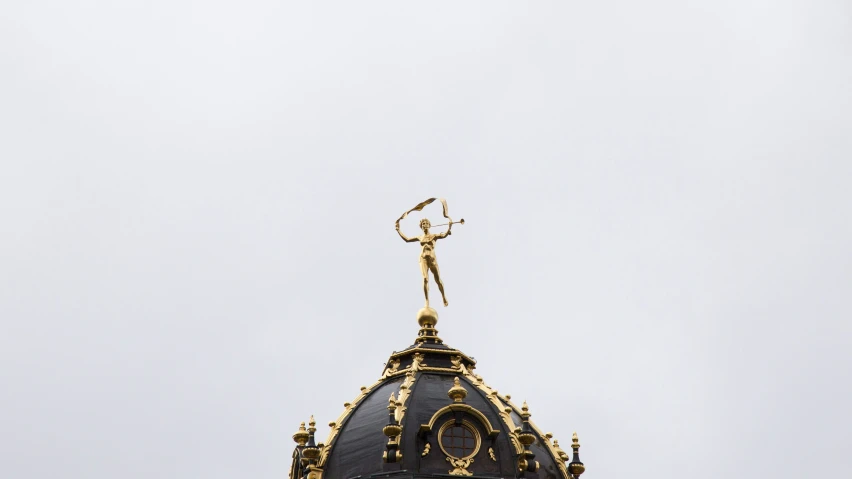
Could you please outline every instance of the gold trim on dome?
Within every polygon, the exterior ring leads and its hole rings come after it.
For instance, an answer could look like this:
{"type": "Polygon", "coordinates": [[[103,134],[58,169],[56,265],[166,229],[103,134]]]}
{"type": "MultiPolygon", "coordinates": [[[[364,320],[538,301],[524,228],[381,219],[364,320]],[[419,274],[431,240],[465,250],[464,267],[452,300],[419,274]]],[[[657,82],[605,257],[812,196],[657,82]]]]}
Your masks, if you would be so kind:
{"type": "Polygon", "coordinates": [[[382,378],[386,378],[393,374],[397,372],[400,365],[400,359],[392,359],[389,364],[382,376],[382,378]]]}
{"type": "Polygon", "coordinates": [[[345,408],[337,420],[329,423],[331,428],[318,462],[319,467],[324,466],[327,460],[335,440],[347,417],[368,394],[374,389],[387,381],[403,375],[407,376],[400,387],[395,415],[398,422],[402,420],[407,409],[405,404],[410,394],[410,390],[416,379],[415,373],[421,371],[457,372],[455,370],[444,368],[427,368],[423,362],[425,356],[421,353],[416,353],[412,364],[401,370],[397,369],[399,361],[390,361],[391,365],[376,382],[367,387],[362,386],[360,394],[350,403],[344,403],[345,408]]]}
{"type": "Polygon", "coordinates": [[[443,453],[447,456],[446,459],[454,469],[448,472],[452,475],[470,476],[474,474],[466,469],[474,462],[474,457],[479,451],[481,446],[482,440],[478,430],[474,424],[467,420],[461,422],[462,427],[466,428],[473,434],[475,441],[475,446],[472,453],[464,457],[457,457],[449,453],[444,447],[442,439],[444,433],[447,429],[456,425],[455,419],[451,419],[442,425],[438,432],[437,438],[439,446],[443,453]]]}
{"type": "Polygon", "coordinates": [[[299,450],[295,448],[292,455],[292,459],[291,464],[289,475],[289,479],[300,479],[296,475],[298,472],[300,464],[301,464],[299,450]]]}
{"type": "Polygon", "coordinates": [[[390,359],[394,359],[406,356],[413,353],[443,354],[448,355],[460,356],[469,362],[475,364],[475,360],[460,351],[453,349],[434,349],[421,346],[418,347],[399,352],[393,353],[390,357],[390,359]]]}
{"type": "Polygon", "coordinates": [[[449,475],[471,476],[474,474],[466,469],[474,462],[474,458],[464,459],[454,459],[450,457],[446,457],[447,462],[448,462],[455,468],[449,471],[449,475]]]}
{"type": "Polygon", "coordinates": [[[522,454],[524,449],[519,440],[516,430],[518,428],[507,410],[507,406],[502,403],[497,392],[486,384],[480,375],[476,375],[462,364],[458,363],[462,373],[475,387],[485,394],[486,398],[498,409],[499,415],[508,429],[508,436],[512,445],[515,449],[516,454],[522,454]]]}
{"type": "Polygon", "coordinates": [[[308,470],[307,479],[321,479],[323,474],[323,469],[310,465],[312,466],[308,466],[308,470]]]}
{"type": "Polygon", "coordinates": [[[406,403],[408,398],[411,394],[411,390],[416,380],[416,373],[413,371],[407,371],[406,378],[400,386],[400,389],[397,402],[396,403],[397,407],[395,411],[395,418],[398,423],[401,423],[407,409],[406,403]]]}
{"type": "Polygon", "coordinates": [[[337,420],[329,423],[330,429],[329,434],[322,448],[321,454],[317,463],[317,469],[325,465],[335,440],[341,429],[345,420],[354,409],[371,391],[384,382],[384,377],[369,386],[362,386],[359,395],[349,403],[346,403],[344,410],[337,420]]]}
{"type": "Polygon", "coordinates": [[[434,413],[428,424],[422,424],[420,427],[420,432],[428,432],[434,429],[436,423],[440,416],[448,412],[460,411],[468,413],[477,418],[485,429],[490,437],[498,435],[500,431],[493,428],[487,417],[481,412],[475,408],[469,405],[461,403],[453,403],[440,409],[434,413]]]}
{"type": "MultiPolygon", "coordinates": [[[[400,386],[395,417],[401,423],[407,409],[405,405],[415,382],[417,372],[428,373],[462,374],[470,383],[485,395],[487,399],[499,412],[500,417],[507,429],[507,435],[517,454],[523,453],[524,449],[518,437],[519,426],[515,424],[510,412],[521,414],[519,407],[513,403],[509,395],[501,395],[494,389],[487,385],[481,376],[472,372],[476,361],[457,350],[441,350],[419,347],[392,354],[390,365],[383,373],[381,378],[368,387],[362,386],[360,394],[346,407],[337,420],[328,424],[331,428],[316,467],[318,469],[325,465],[335,440],[346,419],[353,409],[374,389],[385,382],[403,376],[407,377],[400,386]],[[426,366],[423,362],[427,353],[451,355],[452,368],[426,366]],[[394,359],[412,354],[415,356],[413,363],[404,369],[394,366],[394,359]],[[469,369],[461,360],[465,359],[473,365],[469,369]]],[[[551,442],[549,437],[530,420],[531,429],[539,436],[558,465],[564,479],[571,479],[564,460],[551,442]]],[[[460,404],[452,404],[438,411],[438,415],[450,410],[452,406],[460,406],[484,422],[491,435],[499,434],[482,413],[468,405],[460,404]]],[[[421,430],[431,430],[437,418],[433,417],[429,425],[421,425],[421,430]]]]}
{"type": "MultiPolygon", "coordinates": [[[[458,374],[461,370],[455,368],[433,367],[422,366],[417,368],[416,372],[422,372],[426,373],[433,372],[439,373],[458,374]]],[[[382,379],[390,379],[402,376],[406,374],[412,370],[409,368],[399,370],[382,379]]]]}
{"type": "Polygon", "coordinates": [[[438,443],[440,448],[445,455],[454,459],[466,459],[474,457],[479,451],[482,441],[478,430],[474,424],[467,420],[462,420],[462,425],[467,427],[473,434],[475,439],[475,445],[473,453],[470,454],[464,457],[457,457],[447,452],[443,445],[442,438],[444,432],[450,427],[456,425],[455,419],[450,419],[442,425],[438,432],[438,443]]]}
{"type": "MultiPolygon", "coordinates": [[[[541,429],[537,427],[531,419],[527,419],[532,429],[541,439],[540,444],[543,443],[554,459],[564,479],[571,479],[565,461],[559,451],[561,450],[554,447],[550,440],[554,436],[551,434],[544,434],[541,429]]],[[[502,397],[512,410],[519,415],[522,415],[522,409],[512,402],[509,395],[506,395],[502,397]]]]}

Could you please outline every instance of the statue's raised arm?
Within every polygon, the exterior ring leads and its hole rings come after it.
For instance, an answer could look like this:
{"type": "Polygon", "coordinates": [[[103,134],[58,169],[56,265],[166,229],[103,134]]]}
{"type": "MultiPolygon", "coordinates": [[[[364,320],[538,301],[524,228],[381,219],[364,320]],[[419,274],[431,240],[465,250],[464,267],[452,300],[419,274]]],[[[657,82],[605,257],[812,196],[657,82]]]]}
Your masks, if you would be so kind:
{"type": "Polygon", "coordinates": [[[399,218],[396,222],[395,227],[397,232],[402,239],[406,242],[414,242],[418,241],[418,237],[412,238],[410,238],[403,233],[400,229],[399,218]]]}

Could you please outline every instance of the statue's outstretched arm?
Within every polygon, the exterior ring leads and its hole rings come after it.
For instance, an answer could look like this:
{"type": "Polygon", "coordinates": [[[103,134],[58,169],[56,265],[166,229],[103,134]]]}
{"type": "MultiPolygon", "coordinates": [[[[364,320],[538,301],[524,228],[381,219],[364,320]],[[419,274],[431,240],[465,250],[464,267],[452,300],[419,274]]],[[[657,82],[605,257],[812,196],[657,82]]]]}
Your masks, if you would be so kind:
{"type": "Polygon", "coordinates": [[[436,239],[441,239],[445,238],[450,235],[451,235],[452,224],[454,223],[450,222],[448,226],[448,228],[446,232],[435,235],[436,239]]]}
{"type": "Polygon", "coordinates": [[[397,232],[404,241],[409,242],[415,242],[419,240],[416,238],[410,238],[405,235],[400,229],[399,220],[396,221],[395,227],[397,232]]]}

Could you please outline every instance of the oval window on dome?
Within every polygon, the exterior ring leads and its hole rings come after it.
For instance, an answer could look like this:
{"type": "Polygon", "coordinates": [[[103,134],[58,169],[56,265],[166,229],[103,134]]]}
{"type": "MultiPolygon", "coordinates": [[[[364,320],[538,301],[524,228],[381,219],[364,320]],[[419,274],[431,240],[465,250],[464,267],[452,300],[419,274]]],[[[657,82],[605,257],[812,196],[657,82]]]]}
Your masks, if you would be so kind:
{"type": "Polygon", "coordinates": [[[452,420],[442,426],[439,432],[439,443],[444,453],[448,456],[458,459],[466,459],[472,457],[478,452],[480,445],[480,438],[476,428],[466,420],[459,424],[452,420]]]}

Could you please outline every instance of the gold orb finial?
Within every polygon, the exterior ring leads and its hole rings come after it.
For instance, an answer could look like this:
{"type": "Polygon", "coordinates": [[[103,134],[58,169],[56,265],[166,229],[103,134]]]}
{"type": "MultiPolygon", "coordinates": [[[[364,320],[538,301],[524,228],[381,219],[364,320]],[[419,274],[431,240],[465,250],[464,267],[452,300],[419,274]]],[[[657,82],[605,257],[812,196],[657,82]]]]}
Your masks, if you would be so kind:
{"type": "Polygon", "coordinates": [[[419,310],[417,314],[417,321],[421,328],[433,328],[437,325],[438,319],[438,314],[436,310],[432,308],[427,306],[419,310]]]}
{"type": "Polygon", "coordinates": [[[392,411],[394,411],[397,407],[397,403],[396,398],[393,392],[391,392],[389,399],[388,409],[392,411]]]}
{"type": "Polygon", "coordinates": [[[467,390],[461,386],[459,377],[455,377],[453,386],[449,390],[447,394],[454,402],[459,403],[463,402],[467,395],[467,390]]]}

